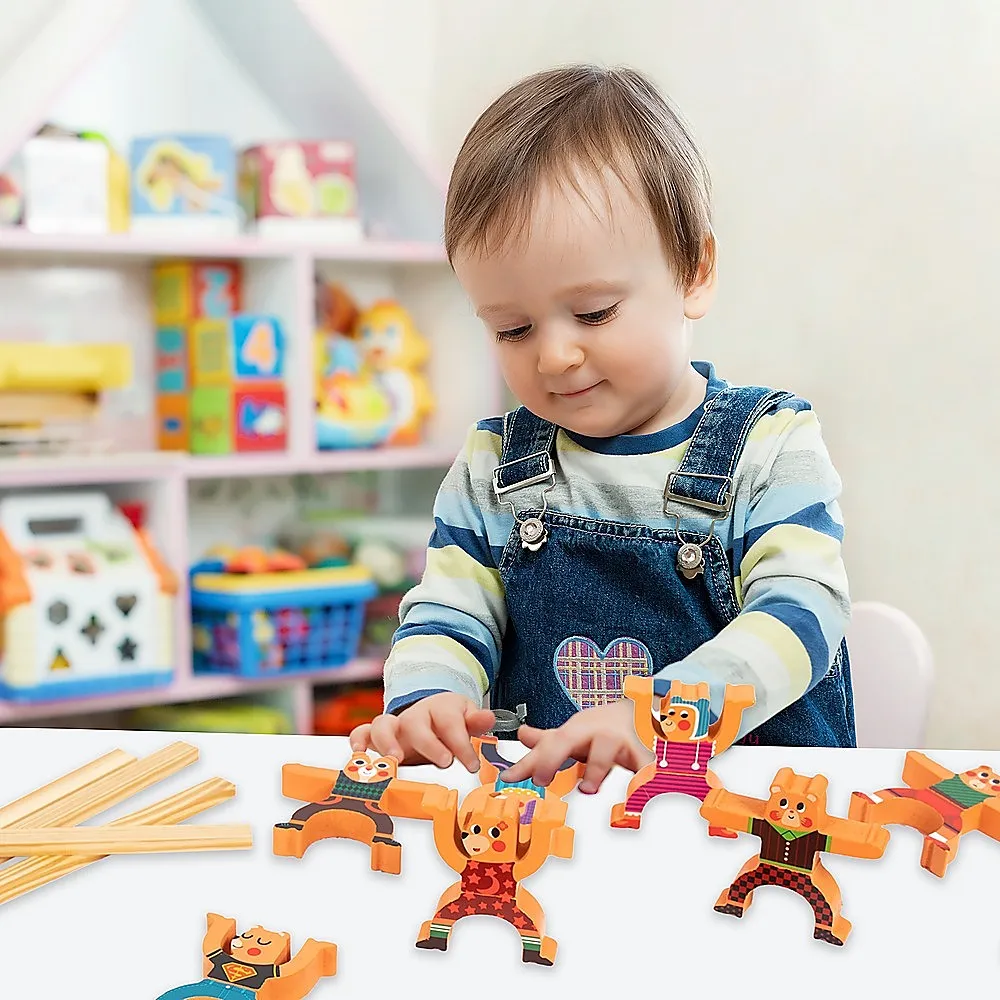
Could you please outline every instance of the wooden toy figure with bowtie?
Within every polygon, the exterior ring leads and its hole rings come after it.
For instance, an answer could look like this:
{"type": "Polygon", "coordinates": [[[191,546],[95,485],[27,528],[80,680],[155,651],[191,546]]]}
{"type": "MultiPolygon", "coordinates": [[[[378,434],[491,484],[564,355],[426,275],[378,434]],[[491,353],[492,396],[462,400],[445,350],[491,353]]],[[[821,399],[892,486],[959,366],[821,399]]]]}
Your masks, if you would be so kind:
{"type": "Polygon", "coordinates": [[[700,811],[707,823],[760,837],[761,850],[744,865],[731,885],[719,896],[715,910],[740,918],[751,904],[754,890],[763,885],[774,885],[792,890],[807,900],[814,911],[814,938],[835,945],[843,945],[852,926],[841,914],[841,892],[833,877],[822,864],[819,855],[824,852],[860,858],[876,859],[882,857],[890,835],[881,825],[830,816],[827,811],[827,779],[823,776],[804,777],[786,767],[778,771],[771,785],[769,799],[763,800],[736,795],[717,787],[706,796],[700,811]]]}
{"type": "MultiPolygon", "coordinates": [[[[634,726],[640,742],[654,753],[655,759],[636,773],[628,785],[626,801],[614,805],[611,815],[611,827],[638,830],[643,808],[656,796],[671,792],[687,794],[701,801],[720,783],[708,766],[713,757],[728,749],[737,737],[744,711],[755,703],[753,687],[749,685],[726,685],[723,707],[716,722],[711,722],[709,703],[710,690],[708,683],[687,684],[674,680],[665,691],[658,690],[662,682],[650,677],[629,676],[624,683],[623,695],[634,702],[634,726]]],[[[714,826],[709,833],[715,836],[736,836],[714,826]]]]}

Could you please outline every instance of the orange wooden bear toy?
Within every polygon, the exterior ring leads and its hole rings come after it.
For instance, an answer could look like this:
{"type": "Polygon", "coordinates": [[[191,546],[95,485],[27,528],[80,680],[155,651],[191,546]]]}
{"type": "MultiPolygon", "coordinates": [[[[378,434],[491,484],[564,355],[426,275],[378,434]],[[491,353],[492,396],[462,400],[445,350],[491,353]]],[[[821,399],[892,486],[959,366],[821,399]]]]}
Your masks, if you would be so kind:
{"type": "MultiPolygon", "coordinates": [[[[625,679],[623,694],[634,703],[634,726],[640,742],[655,754],[655,761],[640,769],[629,782],[626,801],[613,806],[610,825],[615,828],[639,829],[643,808],[656,796],[671,792],[686,794],[703,801],[713,787],[718,787],[719,781],[708,766],[713,757],[729,748],[738,735],[743,712],[755,703],[754,691],[751,685],[726,685],[722,711],[716,722],[710,724],[709,707],[710,690],[707,683],[687,684],[675,680],[664,698],[654,708],[654,678],[630,676],[625,679]]],[[[714,827],[709,830],[712,835],[735,837],[733,833],[714,827]]]]}
{"type": "Polygon", "coordinates": [[[486,792],[486,785],[470,793],[459,808],[459,792],[442,788],[431,789],[424,798],[424,809],[433,816],[435,843],[442,859],[461,876],[440,898],[434,917],[423,924],[416,945],[423,949],[446,951],[455,921],[470,915],[488,915],[508,921],[519,931],[522,944],[522,962],[552,966],[557,948],[555,940],[544,936],[544,916],[540,904],[520,883],[538,870],[550,855],[566,858],[572,857],[573,831],[565,825],[566,803],[552,796],[524,804],[518,797],[486,792]]]}
{"type": "Polygon", "coordinates": [[[786,767],[777,772],[767,801],[735,795],[720,787],[709,792],[700,810],[707,823],[754,835],[761,839],[761,852],[748,861],[728,889],[721,894],[714,909],[740,918],[751,903],[754,890],[761,885],[778,885],[798,893],[810,903],[815,916],[814,938],[836,945],[843,945],[852,926],[841,914],[842,899],[838,885],[819,859],[821,852],[873,859],[882,857],[890,835],[879,825],[830,816],[826,811],[827,779],[821,775],[810,777],[799,775],[786,767]]]}
{"type": "Polygon", "coordinates": [[[948,770],[920,752],[912,751],[906,754],[902,775],[906,787],[883,789],[873,796],[858,791],[853,794],[849,814],[852,819],[889,825],[896,824],[908,826],[924,833],[924,839],[920,862],[921,867],[939,877],[944,877],[948,865],[957,853],[959,838],[971,830],[978,830],[995,840],[1000,840],[1000,775],[986,764],[958,773],[948,770]]]}
{"type": "Polygon", "coordinates": [[[423,811],[422,803],[425,791],[436,786],[398,779],[398,761],[391,757],[379,756],[362,751],[354,754],[342,771],[329,770],[298,764],[286,764],[282,769],[282,794],[308,803],[293,814],[289,821],[275,825],[273,833],[273,851],[275,855],[301,858],[310,845],[321,839],[342,838],[368,844],[371,849],[371,870],[396,874],[401,872],[401,846],[394,838],[393,816],[417,819],[431,818],[423,811]]]}
{"type": "Polygon", "coordinates": [[[335,976],[337,968],[337,948],[335,944],[308,939],[295,956],[291,958],[290,935],[255,926],[237,937],[237,921],[212,913],[207,916],[207,931],[203,940],[204,978],[200,982],[174,988],[161,995],[157,1000],[213,1000],[218,997],[233,1000],[303,1000],[322,977],[335,976]]]}

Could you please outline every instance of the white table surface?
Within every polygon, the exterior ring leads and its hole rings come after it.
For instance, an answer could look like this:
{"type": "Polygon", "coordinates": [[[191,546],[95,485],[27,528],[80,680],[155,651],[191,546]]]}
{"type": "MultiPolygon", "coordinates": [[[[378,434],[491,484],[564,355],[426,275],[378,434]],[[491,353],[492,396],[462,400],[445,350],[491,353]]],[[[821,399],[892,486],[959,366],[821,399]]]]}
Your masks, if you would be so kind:
{"type": "MultiPolygon", "coordinates": [[[[750,835],[731,841],[708,837],[694,800],[671,794],[648,805],[640,832],[609,828],[610,805],[622,798],[629,774],[615,771],[597,796],[571,795],[569,817],[577,838],[573,860],[552,859],[525,884],[544,906],[548,933],[560,943],[555,967],[524,966],[515,929],[492,918],[468,918],[457,924],[447,953],[418,951],[414,937],[456,875],[437,857],[428,822],[398,820],[397,839],[404,845],[401,876],[369,871],[368,847],[340,839],[318,842],[299,860],[271,855],[271,828],[299,806],[280,794],[280,766],[287,761],[337,769],[347,761],[347,740],[335,738],[0,729],[0,797],[5,803],[115,747],[141,756],[182,738],[201,749],[201,761],[93,822],[103,822],[212,776],[235,782],[237,798],[189,822],[253,824],[256,845],[251,851],[109,858],[0,907],[0,986],[5,996],[46,999],[71,995],[106,1000],[153,1000],[170,987],[201,979],[201,942],[207,911],[234,917],[242,930],[255,923],[291,933],[293,948],[311,936],[338,944],[339,973],[319,984],[310,997],[445,997],[552,988],[579,997],[617,995],[628,979],[666,997],[709,995],[830,997],[925,996],[994,989],[1000,960],[1000,925],[995,904],[1000,845],[974,832],[967,837],[942,881],[919,868],[920,834],[895,826],[883,860],[868,861],[825,855],[824,862],[839,882],[853,931],[843,949],[812,940],[812,913],[804,900],[784,889],[761,887],[742,921],[714,912],[714,901],[760,844],[750,835]]],[[[851,791],[899,785],[904,751],[733,748],[715,762],[714,769],[731,791],[763,798],[778,767],[829,777],[829,809],[845,816],[851,791]]],[[[429,767],[403,769],[402,776],[470,789],[477,780],[458,765],[446,772],[429,767]]],[[[928,751],[940,763],[958,770],[997,758],[988,752],[928,751]]],[[[524,751],[507,744],[509,759],[524,751]]]]}

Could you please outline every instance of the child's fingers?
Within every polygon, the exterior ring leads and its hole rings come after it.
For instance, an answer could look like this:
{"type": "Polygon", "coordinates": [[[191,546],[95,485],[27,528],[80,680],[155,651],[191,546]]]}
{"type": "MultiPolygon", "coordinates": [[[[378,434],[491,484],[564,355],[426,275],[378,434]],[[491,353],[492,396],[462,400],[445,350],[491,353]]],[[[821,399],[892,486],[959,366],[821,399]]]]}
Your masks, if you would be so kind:
{"type": "Polygon", "coordinates": [[[457,710],[452,706],[445,710],[439,710],[431,716],[435,735],[451,754],[460,761],[467,770],[473,773],[479,770],[479,760],[478,755],[472,745],[466,722],[465,712],[461,709],[457,710]]]}
{"type": "Polygon", "coordinates": [[[549,730],[540,729],[526,725],[521,725],[517,732],[517,739],[524,745],[530,748],[536,746],[539,741],[549,730]]]}
{"type": "Polygon", "coordinates": [[[370,740],[371,724],[364,724],[355,728],[351,733],[349,739],[352,752],[366,751],[371,745],[370,740]]]}
{"type": "Polygon", "coordinates": [[[520,781],[530,777],[536,784],[547,786],[553,779],[560,766],[569,757],[574,756],[574,742],[572,736],[561,729],[546,732],[527,754],[504,772],[504,781],[513,782],[520,781]]]}
{"type": "Polygon", "coordinates": [[[441,768],[446,768],[450,766],[453,760],[453,754],[449,749],[439,738],[432,727],[432,718],[421,719],[420,725],[405,728],[404,733],[406,739],[414,749],[418,753],[427,761],[441,768]]]}
{"type": "Polygon", "coordinates": [[[487,709],[478,709],[469,707],[466,712],[465,717],[466,730],[469,736],[480,736],[490,731],[495,724],[496,718],[493,712],[487,709]]]}
{"type": "Polygon", "coordinates": [[[394,757],[402,764],[406,756],[400,738],[401,723],[398,717],[386,714],[381,714],[371,724],[368,736],[369,746],[377,750],[381,754],[394,757]]]}
{"type": "Polygon", "coordinates": [[[628,748],[624,746],[620,737],[610,733],[597,733],[592,740],[584,773],[579,785],[579,791],[588,794],[596,793],[620,757],[626,756],[628,748]]]}

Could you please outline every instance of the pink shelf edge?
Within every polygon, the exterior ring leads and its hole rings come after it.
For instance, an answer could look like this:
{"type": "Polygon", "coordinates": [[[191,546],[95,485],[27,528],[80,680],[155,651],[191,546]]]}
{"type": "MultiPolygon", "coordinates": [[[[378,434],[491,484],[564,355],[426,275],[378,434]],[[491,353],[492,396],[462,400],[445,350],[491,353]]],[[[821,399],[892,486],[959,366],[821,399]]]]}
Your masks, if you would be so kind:
{"type": "Polygon", "coordinates": [[[310,675],[274,676],[257,679],[209,675],[179,676],[170,686],[88,698],[21,705],[7,702],[0,703],[0,726],[11,722],[60,718],[76,715],[91,715],[153,705],[175,704],[237,696],[299,684],[312,686],[344,683],[380,679],[384,665],[378,659],[358,658],[342,666],[319,671],[310,675]]]}

